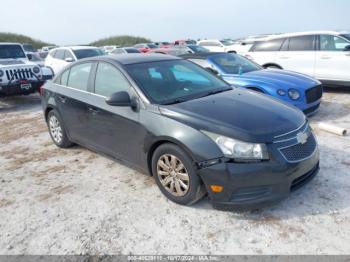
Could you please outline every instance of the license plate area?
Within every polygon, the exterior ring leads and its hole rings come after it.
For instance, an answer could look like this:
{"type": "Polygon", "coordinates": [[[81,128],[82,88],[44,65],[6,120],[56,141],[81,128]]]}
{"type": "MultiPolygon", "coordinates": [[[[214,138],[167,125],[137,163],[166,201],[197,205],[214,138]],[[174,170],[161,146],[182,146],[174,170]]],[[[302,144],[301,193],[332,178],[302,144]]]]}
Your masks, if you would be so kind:
{"type": "Polygon", "coordinates": [[[20,86],[22,90],[28,90],[33,86],[29,83],[24,83],[26,84],[21,84],[20,86]]]}

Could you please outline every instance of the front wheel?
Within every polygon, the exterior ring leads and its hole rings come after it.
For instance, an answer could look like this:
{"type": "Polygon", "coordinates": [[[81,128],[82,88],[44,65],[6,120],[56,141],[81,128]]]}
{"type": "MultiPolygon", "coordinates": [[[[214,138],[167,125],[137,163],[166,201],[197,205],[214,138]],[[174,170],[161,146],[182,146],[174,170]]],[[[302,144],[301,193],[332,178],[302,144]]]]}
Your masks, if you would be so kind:
{"type": "Polygon", "coordinates": [[[73,145],[73,143],[69,141],[62,121],[57,111],[55,110],[51,110],[48,114],[47,118],[47,122],[49,130],[50,135],[53,141],[58,147],[65,148],[69,147],[73,145]]]}
{"type": "Polygon", "coordinates": [[[152,157],[152,172],[158,186],[163,194],[172,201],[184,205],[190,205],[200,200],[206,193],[202,182],[196,173],[196,169],[190,157],[179,147],[173,144],[164,144],[157,148],[152,157]]]}

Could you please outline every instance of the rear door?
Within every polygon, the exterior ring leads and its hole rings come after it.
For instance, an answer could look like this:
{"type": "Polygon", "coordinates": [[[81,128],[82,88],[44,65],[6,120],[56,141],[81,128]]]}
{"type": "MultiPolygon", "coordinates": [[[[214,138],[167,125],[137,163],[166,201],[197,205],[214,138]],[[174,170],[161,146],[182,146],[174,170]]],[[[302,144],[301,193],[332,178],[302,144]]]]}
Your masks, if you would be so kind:
{"type": "Polygon", "coordinates": [[[319,35],[319,41],[318,50],[316,54],[315,77],[322,80],[345,81],[350,81],[350,51],[344,51],[345,47],[350,44],[350,42],[342,37],[330,35],[319,35]]]}
{"type": "Polygon", "coordinates": [[[304,36],[298,36],[287,38],[283,43],[279,52],[277,52],[275,62],[280,65],[283,69],[290,70],[302,73],[312,76],[315,74],[314,68],[315,70],[316,48],[316,35],[306,35],[304,36]]]}
{"type": "Polygon", "coordinates": [[[85,144],[89,144],[89,141],[87,133],[87,124],[88,110],[87,112],[88,105],[93,100],[91,92],[90,94],[92,80],[91,79],[91,73],[95,63],[89,62],[85,62],[73,66],[62,73],[60,81],[62,88],[57,88],[55,99],[61,116],[65,124],[65,126],[69,135],[72,140],[85,144]]]}

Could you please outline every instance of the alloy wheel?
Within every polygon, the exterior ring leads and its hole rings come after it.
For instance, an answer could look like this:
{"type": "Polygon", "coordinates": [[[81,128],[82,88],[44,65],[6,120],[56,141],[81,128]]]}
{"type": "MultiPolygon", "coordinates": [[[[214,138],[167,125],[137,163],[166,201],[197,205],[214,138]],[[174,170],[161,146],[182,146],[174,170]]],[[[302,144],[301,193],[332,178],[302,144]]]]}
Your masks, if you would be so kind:
{"type": "Polygon", "coordinates": [[[50,132],[54,141],[58,144],[60,144],[62,141],[63,134],[61,126],[59,121],[56,116],[52,115],[49,120],[49,126],[50,132]]]}
{"type": "Polygon", "coordinates": [[[190,181],[188,173],[184,165],[180,159],[173,155],[169,154],[161,155],[157,163],[157,174],[162,186],[171,194],[178,197],[185,196],[189,189],[189,181],[190,181]]]}

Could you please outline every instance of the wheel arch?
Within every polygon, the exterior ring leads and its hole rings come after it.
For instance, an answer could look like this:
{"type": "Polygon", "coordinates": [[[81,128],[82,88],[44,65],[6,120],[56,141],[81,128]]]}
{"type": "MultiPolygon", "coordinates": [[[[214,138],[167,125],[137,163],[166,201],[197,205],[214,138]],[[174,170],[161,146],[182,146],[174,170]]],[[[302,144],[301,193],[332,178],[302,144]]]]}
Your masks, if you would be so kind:
{"type": "Polygon", "coordinates": [[[256,86],[246,86],[245,88],[249,90],[252,90],[257,92],[266,93],[266,92],[263,88],[256,86]]]}
{"type": "Polygon", "coordinates": [[[148,147],[147,160],[147,168],[150,176],[153,176],[152,169],[152,159],[153,155],[157,148],[164,144],[168,144],[166,143],[172,144],[177,146],[186,152],[191,159],[194,165],[196,163],[195,158],[191,152],[188,147],[187,147],[182,143],[181,142],[170,137],[161,137],[156,140],[148,147]]]}
{"type": "Polygon", "coordinates": [[[280,69],[283,69],[282,66],[278,65],[280,64],[274,63],[267,63],[261,66],[264,68],[272,67],[276,67],[280,69]]]}

